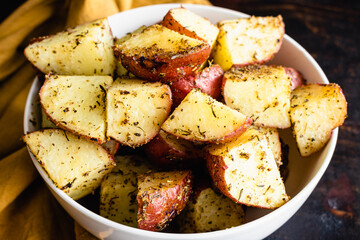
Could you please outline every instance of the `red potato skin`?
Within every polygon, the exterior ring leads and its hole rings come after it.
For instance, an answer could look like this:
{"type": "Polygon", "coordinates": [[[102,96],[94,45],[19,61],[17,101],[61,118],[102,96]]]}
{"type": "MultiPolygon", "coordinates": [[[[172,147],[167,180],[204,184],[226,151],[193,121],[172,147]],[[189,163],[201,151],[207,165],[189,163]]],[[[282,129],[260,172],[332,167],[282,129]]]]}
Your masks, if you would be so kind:
{"type": "Polygon", "coordinates": [[[193,75],[189,75],[187,76],[181,77],[173,81],[171,81],[170,86],[170,87],[172,91],[173,103],[172,108],[174,108],[180,104],[181,102],[190,91],[194,88],[195,88],[195,76],[193,75]]]}
{"type": "Polygon", "coordinates": [[[146,58],[140,55],[136,56],[127,56],[120,53],[116,46],[114,49],[115,54],[120,60],[123,66],[136,76],[147,80],[154,81],[169,82],[169,80],[178,78],[180,76],[185,76],[194,74],[194,72],[201,64],[207,60],[210,54],[211,49],[209,44],[204,44],[204,47],[195,52],[186,55],[182,55],[172,59],[170,56],[160,54],[156,55],[151,58],[146,58]]]}
{"type": "Polygon", "coordinates": [[[168,143],[167,139],[162,136],[159,133],[154,139],[144,146],[145,153],[150,160],[158,166],[164,168],[172,168],[185,167],[193,165],[199,162],[199,156],[195,152],[189,151],[185,151],[172,146],[168,143]]]}
{"type": "Polygon", "coordinates": [[[160,231],[164,229],[170,221],[184,209],[192,193],[193,176],[191,171],[187,171],[188,173],[184,178],[180,180],[177,185],[165,191],[154,191],[150,193],[145,192],[142,197],[137,199],[138,205],[138,228],[151,231],[160,231]]]}
{"type": "Polygon", "coordinates": [[[305,81],[301,73],[295,69],[290,67],[284,67],[286,74],[290,77],[291,81],[291,90],[293,90],[305,84],[305,81]]]}

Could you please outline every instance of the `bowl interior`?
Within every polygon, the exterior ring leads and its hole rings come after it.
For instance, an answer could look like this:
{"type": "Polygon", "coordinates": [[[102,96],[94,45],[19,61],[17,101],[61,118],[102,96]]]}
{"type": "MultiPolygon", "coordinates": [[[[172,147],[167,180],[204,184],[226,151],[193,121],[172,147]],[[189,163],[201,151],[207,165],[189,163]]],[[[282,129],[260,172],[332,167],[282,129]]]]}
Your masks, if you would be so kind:
{"type": "MultiPolygon", "coordinates": [[[[291,202],[296,205],[296,209],[298,209],[317,184],[327,167],[329,163],[335,147],[337,136],[337,129],[335,130],[331,139],[323,150],[306,158],[302,158],[299,154],[290,129],[279,131],[284,142],[288,144],[290,149],[289,164],[289,175],[285,183],[287,192],[292,198],[287,204],[276,210],[265,210],[253,208],[248,208],[246,217],[248,223],[230,230],[239,232],[246,231],[246,225],[256,223],[261,224],[267,222],[263,220],[274,218],[275,213],[288,215],[284,221],[291,217],[291,212],[289,208],[293,208],[291,202]]],[[[282,47],[270,64],[277,64],[295,68],[300,71],[308,82],[315,83],[328,83],[326,76],[315,61],[301,46],[288,36],[285,35],[282,47]]],[[[170,8],[180,7],[180,4],[164,4],[139,8],[124,12],[108,17],[109,21],[114,37],[121,37],[143,25],[148,25],[156,23],[160,21],[170,8]]],[[[136,234],[144,231],[119,224],[101,217],[70,198],[60,190],[55,187],[35,158],[31,155],[34,164],[54,195],[67,211],[88,230],[100,238],[99,231],[94,224],[90,225],[85,225],[90,219],[121,231],[129,231],[136,234]]],[[[26,104],[24,119],[24,127],[25,133],[31,132],[40,128],[41,118],[38,93],[42,83],[36,78],[33,83],[26,104]]],[[[181,5],[207,18],[215,24],[221,20],[248,17],[249,15],[231,10],[216,7],[186,4],[181,5]]],[[[268,234],[280,227],[280,222],[275,228],[268,231],[268,234]]],[[[201,234],[208,237],[217,235],[213,233],[201,234]]],[[[151,233],[160,236],[167,233],[151,233]]],[[[193,233],[186,237],[192,238],[193,233]]],[[[177,235],[172,233],[172,238],[177,235]]],[[[110,231],[109,236],[113,233],[110,231]]]]}

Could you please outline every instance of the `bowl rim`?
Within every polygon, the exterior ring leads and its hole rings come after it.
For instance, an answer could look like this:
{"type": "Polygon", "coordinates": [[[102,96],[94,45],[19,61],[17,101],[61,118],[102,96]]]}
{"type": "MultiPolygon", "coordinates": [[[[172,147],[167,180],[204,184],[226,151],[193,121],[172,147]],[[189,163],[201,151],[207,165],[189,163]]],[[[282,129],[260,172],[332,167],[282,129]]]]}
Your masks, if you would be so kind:
{"type": "MultiPolygon", "coordinates": [[[[189,233],[185,234],[179,233],[151,232],[121,224],[108,219],[88,209],[67,195],[62,191],[56,187],[33,155],[28,147],[27,147],[33,163],[51,191],[55,193],[73,208],[78,210],[82,214],[96,222],[101,223],[120,231],[124,231],[142,237],[151,235],[159,239],[171,238],[174,239],[203,239],[207,237],[213,238],[242,232],[252,228],[259,223],[268,221],[270,219],[275,218],[287,213],[288,209],[295,209],[295,213],[301,207],[313,190],[326,170],[331,160],[335,149],[338,136],[338,128],[333,130],[331,138],[325,147],[327,152],[324,160],[316,174],[313,177],[299,192],[280,208],[274,210],[259,218],[232,228],[202,233],[189,233]]],[[[240,17],[249,17],[250,15],[234,10],[216,6],[193,4],[168,3],[170,4],[158,4],[136,8],[121,12],[108,17],[111,18],[117,15],[126,13],[127,14],[141,10],[149,10],[157,8],[166,8],[168,9],[182,6],[186,8],[202,10],[207,9],[215,10],[223,13],[227,13],[237,15],[240,17]]],[[[329,83],[328,79],[323,71],[315,60],[302,46],[285,33],[284,39],[304,54],[310,63],[316,69],[324,83],[329,83]]],[[[33,94],[28,94],[25,106],[23,126],[25,134],[30,132],[30,121],[33,94]]],[[[32,93],[37,89],[40,80],[36,76],[28,93],[32,93]]],[[[286,222],[285,220],[279,227],[286,222]]]]}

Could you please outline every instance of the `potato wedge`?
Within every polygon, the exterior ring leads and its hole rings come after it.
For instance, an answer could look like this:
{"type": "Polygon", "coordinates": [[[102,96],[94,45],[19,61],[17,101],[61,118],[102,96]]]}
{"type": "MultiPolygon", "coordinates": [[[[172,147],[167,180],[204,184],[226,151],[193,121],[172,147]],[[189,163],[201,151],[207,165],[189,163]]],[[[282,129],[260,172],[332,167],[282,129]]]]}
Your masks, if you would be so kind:
{"type": "Polygon", "coordinates": [[[151,141],[144,146],[144,150],[148,158],[152,160],[152,162],[159,166],[163,168],[174,168],[185,167],[198,164],[201,160],[199,155],[199,151],[196,147],[192,142],[177,138],[170,134],[168,134],[162,130],[160,130],[159,134],[151,141]]]}
{"type": "Polygon", "coordinates": [[[181,103],[166,120],[161,127],[166,132],[180,138],[195,142],[225,142],[237,137],[242,134],[251,123],[253,121],[241,113],[215,100],[206,94],[194,88],[184,99],[181,103]]]}
{"type": "Polygon", "coordinates": [[[241,205],[234,202],[220,193],[214,191],[211,187],[201,189],[195,193],[183,211],[179,216],[177,220],[180,232],[187,233],[194,233],[207,232],[221,230],[241,225],[241,224],[245,223],[245,214],[241,205]]]}
{"type": "Polygon", "coordinates": [[[137,216],[139,228],[152,231],[160,231],[164,229],[174,217],[178,215],[184,208],[192,192],[192,185],[193,177],[191,171],[172,171],[168,172],[155,172],[144,174],[138,176],[138,192],[137,196],[138,208],[138,212],[137,216]]]}
{"type": "Polygon", "coordinates": [[[284,184],[281,178],[280,173],[266,138],[262,133],[254,129],[249,129],[234,141],[222,144],[214,144],[208,147],[207,164],[210,174],[215,184],[221,192],[235,202],[255,207],[273,209],[281,206],[289,200],[289,196],[286,193],[284,184]]]}
{"type": "Polygon", "coordinates": [[[106,131],[106,115],[105,106],[106,89],[112,84],[113,80],[111,76],[73,76],[51,75],[47,75],[46,80],[40,90],[40,101],[43,109],[47,116],[59,127],[70,131],[95,141],[99,143],[103,143],[107,142],[106,131]]]}
{"type": "Polygon", "coordinates": [[[113,75],[115,68],[115,58],[113,48],[113,39],[109,25],[108,20],[106,18],[91,22],[68,29],[55,35],[40,38],[31,43],[25,48],[24,53],[28,60],[38,69],[45,74],[50,72],[61,75],[113,75]]]}
{"type": "Polygon", "coordinates": [[[107,135],[125,145],[133,147],[140,146],[148,142],[157,135],[162,124],[170,113],[172,101],[171,98],[171,91],[168,85],[157,82],[149,82],[133,79],[117,79],[108,90],[107,95],[107,120],[108,126],[107,131],[107,135]]]}
{"type": "Polygon", "coordinates": [[[293,68],[289,67],[285,67],[285,69],[286,73],[290,76],[291,82],[291,90],[295,90],[294,89],[301,86],[305,84],[305,80],[302,75],[299,71],[293,68]]]}
{"type": "Polygon", "coordinates": [[[181,75],[188,75],[193,73],[203,62],[207,60],[210,54],[210,45],[201,40],[191,38],[169,29],[161,25],[156,24],[148,27],[138,34],[133,35],[128,39],[120,44],[116,44],[114,49],[117,57],[121,62],[123,66],[138,77],[148,80],[156,81],[168,79],[173,79],[181,75]]]}
{"type": "Polygon", "coordinates": [[[116,164],[113,158],[104,148],[99,145],[61,129],[46,129],[30,133],[23,136],[23,140],[29,148],[55,185],[55,186],[63,191],[68,195],[75,200],[79,199],[92,192],[99,187],[104,176],[109,173],[116,164]]]}
{"type": "Polygon", "coordinates": [[[225,72],[234,65],[242,66],[254,64],[262,64],[272,59],[274,55],[278,52],[282,44],[282,40],[285,33],[285,27],[281,14],[276,17],[258,17],[252,16],[249,18],[242,18],[234,20],[226,20],[218,22],[218,26],[220,30],[216,45],[213,52],[212,56],[214,63],[219,64],[225,72]]]}
{"type": "Polygon", "coordinates": [[[211,50],[215,44],[219,31],[218,27],[213,24],[207,19],[183,7],[179,7],[181,8],[176,8],[170,9],[163,19],[160,24],[170,29],[190,37],[202,40],[211,45],[211,50]]]}
{"type": "Polygon", "coordinates": [[[290,113],[294,136],[295,136],[298,148],[302,156],[308,156],[315,152],[319,151],[329,140],[333,129],[342,125],[347,115],[347,102],[339,85],[332,83],[327,85],[311,84],[305,85],[297,88],[292,92],[290,113]]]}
{"type": "Polygon", "coordinates": [[[250,117],[253,121],[254,125],[275,128],[288,128],[291,126],[289,113],[290,107],[290,78],[286,73],[285,69],[281,66],[251,65],[252,66],[240,67],[234,67],[232,68],[224,74],[223,83],[223,95],[225,103],[232,108],[233,108],[250,117]]]}
{"type": "Polygon", "coordinates": [[[152,169],[149,163],[141,157],[136,155],[128,155],[124,156],[115,156],[116,163],[116,167],[112,169],[112,172],[105,176],[105,177],[101,184],[100,195],[100,204],[99,211],[100,215],[114,221],[128,226],[137,227],[137,203],[136,198],[138,190],[137,183],[137,178],[138,174],[142,174],[152,169]]]}

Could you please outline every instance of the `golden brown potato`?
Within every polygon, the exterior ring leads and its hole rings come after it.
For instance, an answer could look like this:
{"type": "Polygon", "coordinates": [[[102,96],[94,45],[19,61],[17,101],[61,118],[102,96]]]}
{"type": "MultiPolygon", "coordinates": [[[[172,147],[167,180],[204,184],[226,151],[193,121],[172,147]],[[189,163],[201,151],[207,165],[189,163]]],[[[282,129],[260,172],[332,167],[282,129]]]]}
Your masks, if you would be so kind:
{"type": "Polygon", "coordinates": [[[218,26],[220,30],[216,45],[212,55],[215,64],[219,64],[225,72],[234,65],[243,66],[253,64],[262,64],[272,59],[279,50],[282,44],[283,37],[285,33],[285,26],[281,15],[274,17],[257,17],[253,16],[249,18],[243,18],[232,20],[225,20],[218,23],[218,26]]]}
{"type": "Polygon", "coordinates": [[[147,82],[135,79],[117,79],[107,91],[107,131],[107,135],[125,145],[135,147],[145,144],[158,134],[160,127],[170,113],[172,101],[171,100],[171,91],[168,85],[157,82],[147,82]]]}
{"type": "Polygon", "coordinates": [[[290,107],[290,78],[286,73],[285,69],[281,66],[251,65],[252,66],[240,67],[232,67],[229,71],[225,72],[223,79],[223,95],[225,103],[232,108],[233,108],[250,117],[253,121],[254,125],[275,128],[288,128],[291,126],[289,113],[290,107]]]}
{"type": "Polygon", "coordinates": [[[114,49],[116,54],[122,65],[132,73],[141,78],[148,80],[158,81],[159,80],[166,81],[166,79],[174,79],[180,75],[185,76],[193,73],[210,55],[210,45],[201,40],[191,38],[169,29],[161,25],[155,24],[144,29],[141,33],[133,35],[128,39],[123,42],[116,44],[114,49]]]}
{"type": "Polygon", "coordinates": [[[249,129],[234,141],[222,144],[214,144],[209,146],[207,150],[207,165],[211,176],[215,185],[221,192],[235,202],[255,207],[273,209],[281,206],[289,200],[289,196],[286,193],[284,184],[281,178],[280,173],[273,155],[266,138],[262,133],[254,129],[249,129]]]}
{"type": "Polygon", "coordinates": [[[251,123],[251,119],[239,112],[215,100],[199,90],[193,89],[184,99],[166,120],[161,127],[166,132],[180,138],[195,142],[226,142],[242,134],[251,123]]]}
{"type": "Polygon", "coordinates": [[[166,168],[176,168],[189,166],[198,164],[201,162],[200,155],[200,151],[192,142],[177,138],[167,133],[162,130],[160,130],[159,134],[143,147],[148,158],[152,160],[152,162],[161,167],[166,168]]]}
{"type": "Polygon", "coordinates": [[[42,37],[37,39],[26,47],[24,53],[28,60],[38,69],[45,74],[50,72],[61,75],[113,75],[115,68],[115,58],[113,48],[113,38],[110,27],[106,18],[74,27],[50,36],[42,37]]]}
{"type": "Polygon", "coordinates": [[[302,156],[308,156],[322,148],[327,143],[331,136],[332,130],[341,125],[342,125],[347,115],[347,102],[339,85],[331,83],[326,85],[312,84],[304,85],[295,89],[291,95],[291,106],[290,113],[294,136],[295,136],[298,148],[302,156]]]}
{"type": "Polygon", "coordinates": [[[104,176],[109,173],[116,164],[112,156],[104,148],[97,144],[75,135],[69,132],[59,129],[46,129],[27,134],[22,138],[27,145],[56,187],[60,189],[75,200],[79,199],[92,192],[100,185],[104,176]]]}
{"type": "Polygon", "coordinates": [[[106,131],[106,118],[105,103],[106,89],[112,84],[113,80],[111,76],[73,76],[47,75],[46,80],[40,90],[40,101],[43,109],[47,116],[59,127],[100,143],[104,143],[107,142],[106,131]]]}
{"type": "Polygon", "coordinates": [[[180,232],[189,233],[207,232],[221,230],[241,225],[241,224],[245,223],[245,213],[241,205],[234,202],[220,193],[216,192],[211,188],[207,187],[196,191],[183,211],[178,217],[177,222],[179,226],[180,232]]]}
{"type": "Polygon", "coordinates": [[[170,9],[168,13],[165,16],[163,20],[160,24],[161,24],[168,28],[185,35],[190,37],[199,39],[207,42],[213,48],[219,31],[218,27],[213,24],[207,19],[183,7],[179,7],[181,8],[176,8],[170,9]]]}
{"type": "Polygon", "coordinates": [[[170,221],[183,210],[192,192],[192,185],[193,177],[191,171],[172,171],[168,172],[153,172],[146,174],[138,175],[138,195],[137,193],[138,211],[137,216],[139,228],[152,231],[160,231],[166,227],[170,221]]]}

